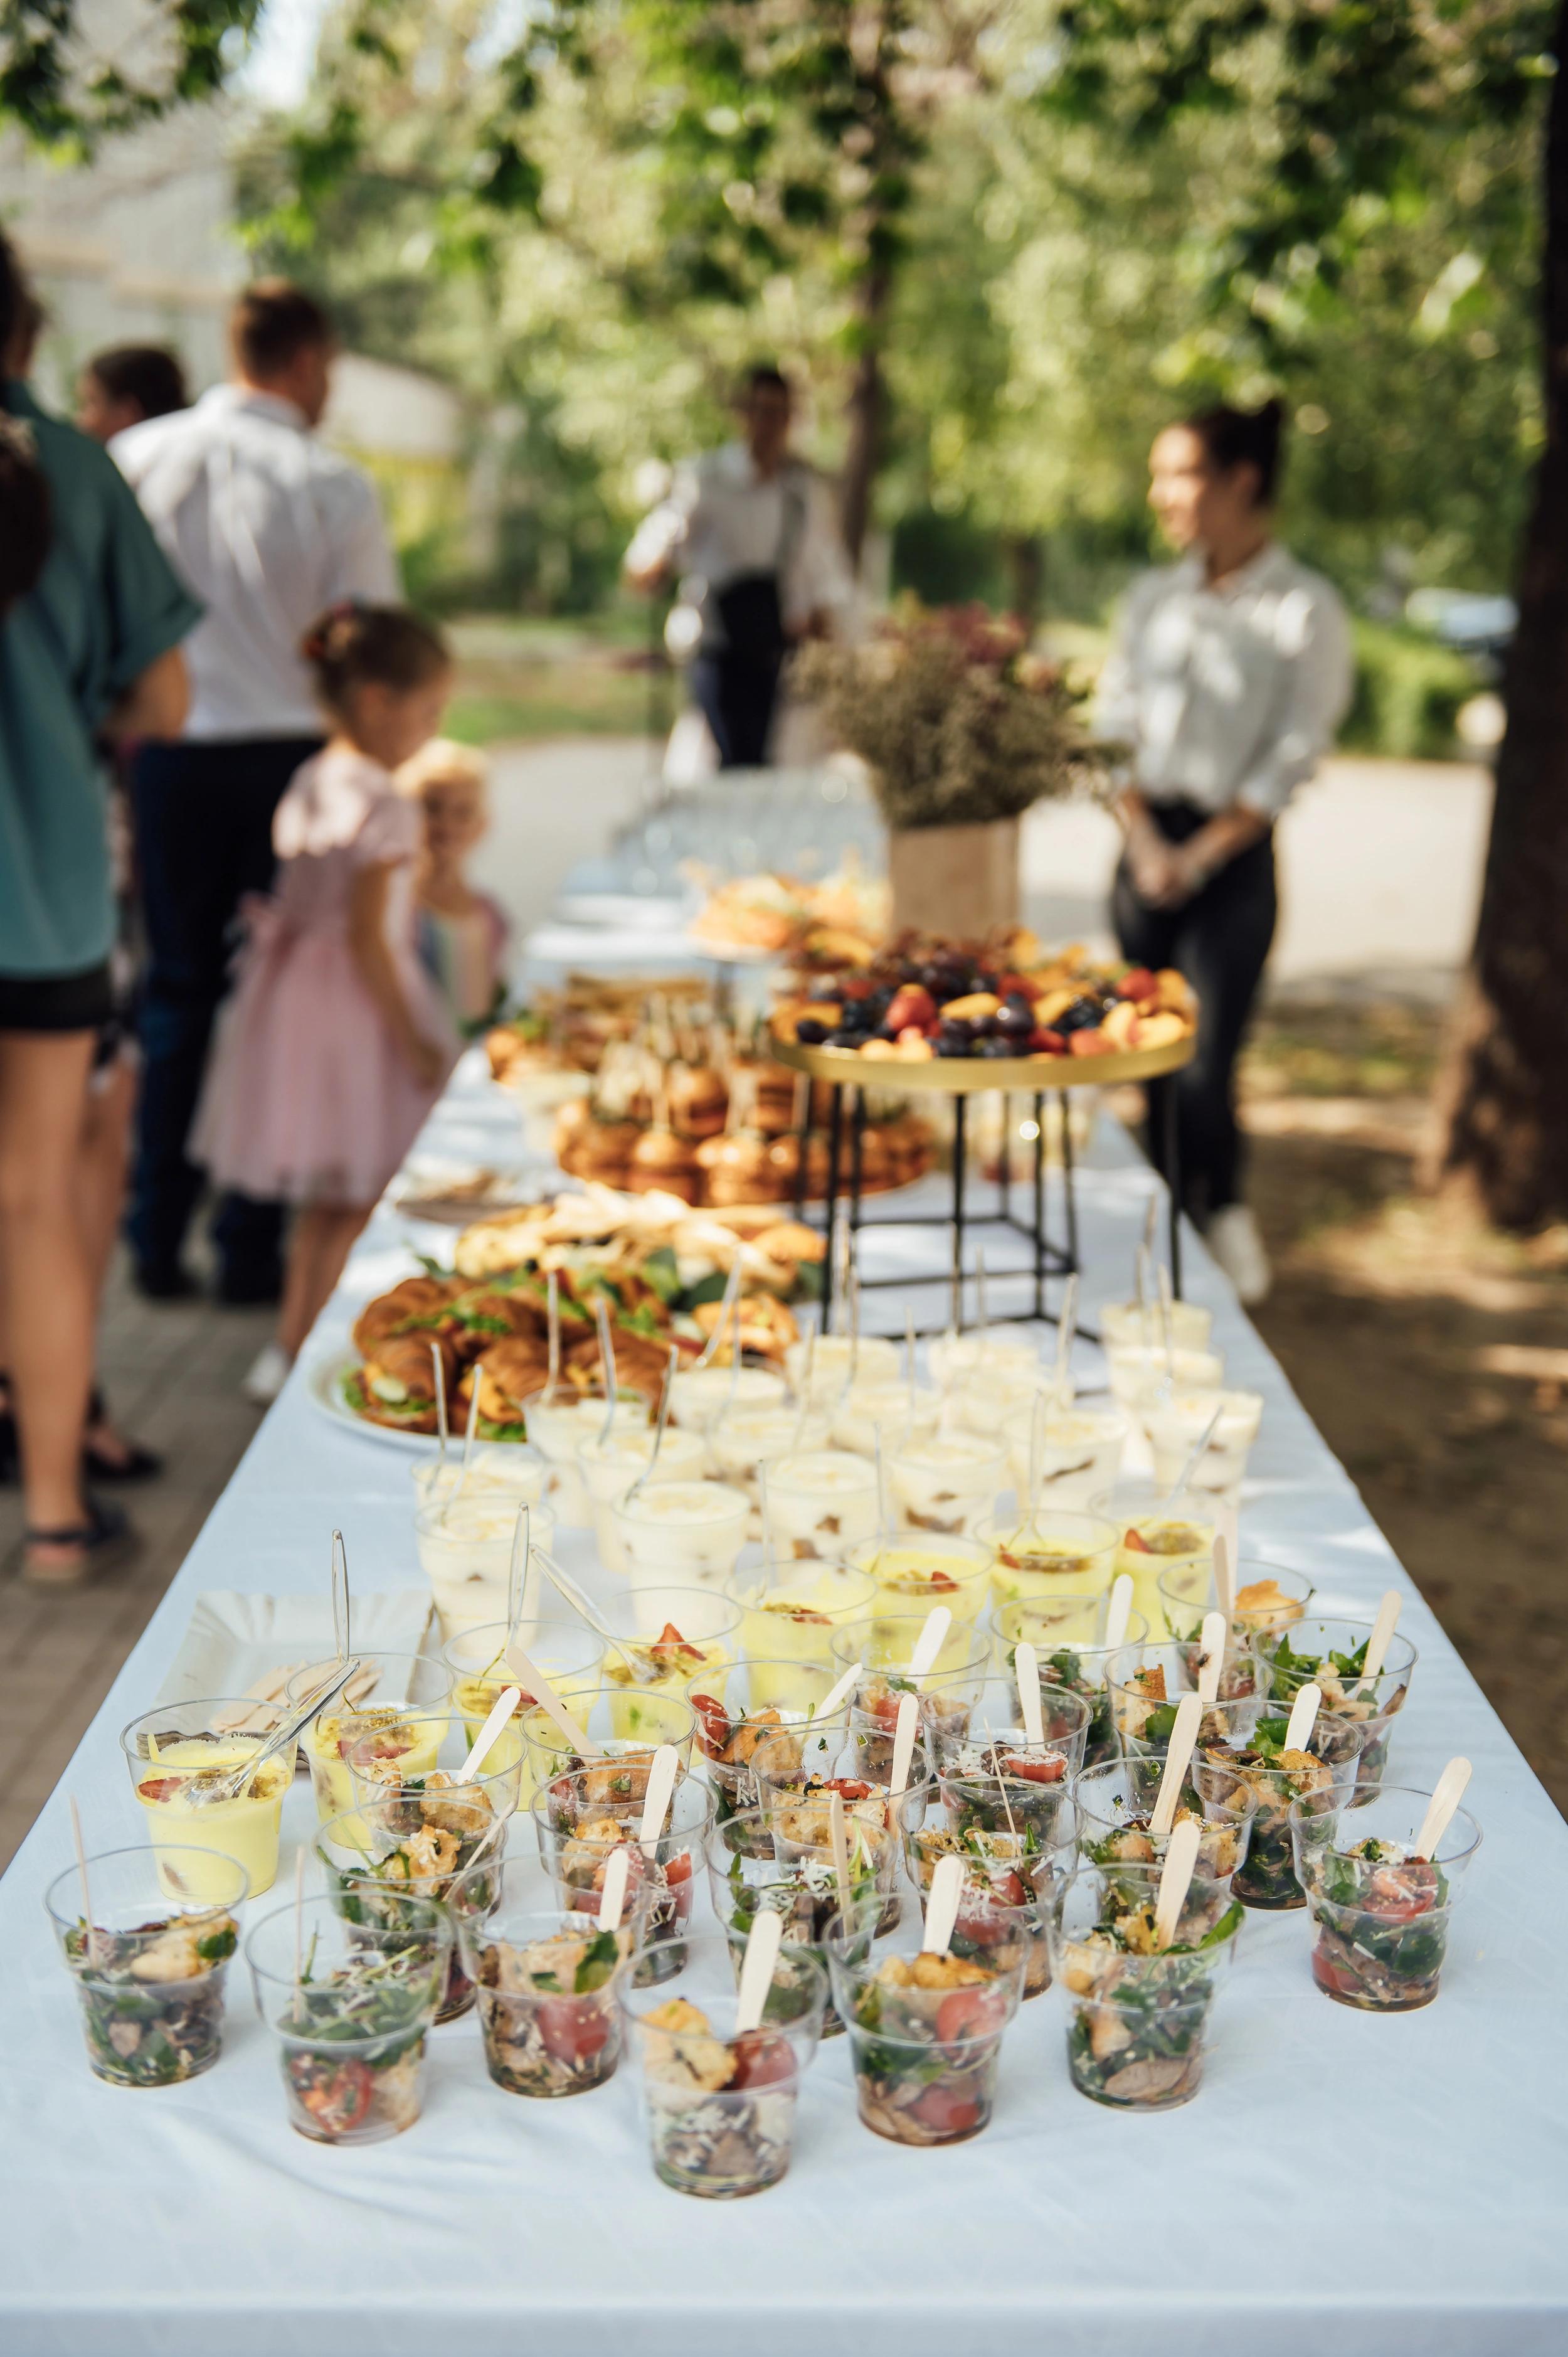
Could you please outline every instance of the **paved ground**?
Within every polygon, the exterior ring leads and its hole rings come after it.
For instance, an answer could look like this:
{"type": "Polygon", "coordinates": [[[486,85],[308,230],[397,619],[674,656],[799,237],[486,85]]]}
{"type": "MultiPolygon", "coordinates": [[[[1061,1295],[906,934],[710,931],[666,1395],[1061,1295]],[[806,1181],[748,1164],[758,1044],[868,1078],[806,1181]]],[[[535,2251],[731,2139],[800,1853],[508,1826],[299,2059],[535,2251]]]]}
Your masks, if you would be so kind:
{"type": "MultiPolygon", "coordinates": [[[[7,1858],[57,1777],[252,1434],[258,1415],[239,1395],[239,1379],[268,1331],[267,1313],[219,1310],[201,1304],[150,1308],[115,1283],[108,1305],[100,1365],[114,1407],[139,1439],[167,1453],[168,1471],[131,1501],[145,1544],[130,1570],[103,1589],[48,1597],[0,1576],[0,1863],[7,1858]]],[[[1489,789],[1484,773],[1461,768],[1337,762],[1289,817],[1283,851],[1287,911],[1275,972],[1286,983],[1380,971],[1402,988],[1438,987],[1464,954],[1473,918],[1489,789]]],[[[647,755],[640,742],[577,740],[497,755],[489,879],[521,932],[546,914],[566,869],[635,811],[647,780],[647,755]]],[[[1095,811],[1046,810],[1030,820],[1025,855],[1032,918],[1052,937],[1082,936],[1095,930],[1114,843],[1108,820],[1095,811]]],[[[0,1492],[0,1560],[20,1531],[14,1493],[0,1492]]]]}

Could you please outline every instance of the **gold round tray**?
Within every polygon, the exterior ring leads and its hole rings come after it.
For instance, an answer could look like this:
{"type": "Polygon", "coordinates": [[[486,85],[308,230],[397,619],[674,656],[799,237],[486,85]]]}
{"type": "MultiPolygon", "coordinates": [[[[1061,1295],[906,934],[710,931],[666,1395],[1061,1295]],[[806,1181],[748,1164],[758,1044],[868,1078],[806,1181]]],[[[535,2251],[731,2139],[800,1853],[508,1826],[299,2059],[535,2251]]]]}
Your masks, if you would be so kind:
{"type": "Polygon", "coordinates": [[[855,1049],[802,1045],[770,1036],[772,1054],[779,1063],[821,1081],[886,1088],[903,1092],[927,1092],[957,1095],[992,1092],[1039,1092],[1086,1086],[1106,1087],[1159,1078],[1185,1067],[1196,1054],[1196,1033],[1156,1048],[1080,1057],[1030,1056],[1002,1059],[941,1059],[909,1060],[896,1057],[867,1059],[855,1049]]]}

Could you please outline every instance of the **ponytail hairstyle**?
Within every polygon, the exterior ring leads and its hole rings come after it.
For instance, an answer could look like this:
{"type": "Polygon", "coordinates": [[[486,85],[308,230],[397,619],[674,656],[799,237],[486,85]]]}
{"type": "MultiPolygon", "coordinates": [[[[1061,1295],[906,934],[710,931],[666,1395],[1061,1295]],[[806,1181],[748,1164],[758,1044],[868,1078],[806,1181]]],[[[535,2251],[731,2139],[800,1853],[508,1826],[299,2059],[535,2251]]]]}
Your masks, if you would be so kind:
{"type": "Polygon", "coordinates": [[[1283,404],[1273,397],[1253,412],[1219,404],[1185,420],[1186,428],[1199,438],[1212,468],[1226,474],[1241,465],[1251,465],[1257,472],[1256,505],[1268,508],[1274,503],[1282,459],[1282,439],[1284,418],[1283,404]]]}
{"type": "Polygon", "coordinates": [[[341,713],[356,688],[369,683],[405,692],[423,686],[451,666],[448,646],[435,626],[406,608],[371,605],[356,599],[345,599],[326,609],[302,639],[300,653],[312,671],[317,697],[330,713],[341,713]]]}
{"type": "MultiPolygon", "coordinates": [[[[9,417],[0,409],[0,620],[35,587],[46,562],[52,536],[48,482],[40,464],[32,430],[25,421],[9,417]]],[[[13,246],[0,233],[0,379],[5,377],[21,339],[34,328],[39,314],[13,246]]]]}

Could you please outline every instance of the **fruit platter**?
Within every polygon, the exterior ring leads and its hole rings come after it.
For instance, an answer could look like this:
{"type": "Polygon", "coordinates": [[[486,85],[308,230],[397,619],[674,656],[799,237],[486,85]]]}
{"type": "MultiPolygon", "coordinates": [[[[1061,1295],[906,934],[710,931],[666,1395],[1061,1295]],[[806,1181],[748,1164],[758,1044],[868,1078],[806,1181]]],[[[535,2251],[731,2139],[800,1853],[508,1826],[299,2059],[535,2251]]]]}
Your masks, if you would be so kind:
{"type": "Polygon", "coordinates": [[[906,934],[866,968],[828,978],[775,1006],[770,1025],[773,1051],[781,1063],[822,1080],[869,1080],[868,1067],[891,1067],[903,1087],[956,1092],[1101,1085],[1159,1077],[1190,1061],[1196,1045],[1197,996],[1180,973],[1094,961],[1077,944],[1049,955],[1027,929],[1013,927],[974,943],[906,934]]]}

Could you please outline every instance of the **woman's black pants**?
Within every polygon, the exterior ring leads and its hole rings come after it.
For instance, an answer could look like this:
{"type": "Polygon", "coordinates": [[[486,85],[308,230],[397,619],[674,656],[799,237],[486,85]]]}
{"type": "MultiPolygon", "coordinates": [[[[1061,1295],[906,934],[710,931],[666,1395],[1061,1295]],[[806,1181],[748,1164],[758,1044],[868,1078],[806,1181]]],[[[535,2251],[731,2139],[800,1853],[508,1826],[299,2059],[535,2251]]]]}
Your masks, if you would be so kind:
{"type": "MultiPolygon", "coordinates": [[[[1118,867],[1112,890],[1112,919],[1123,955],[1137,965],[1178,968],[1197,993],[1199,1007],[1197,1055],[1176,1078],[1183,1206],[1198,1222],[1240,1200],[1241,1141],[1234,1108],[1234,1070],[1255,1001],[1276,923],[1277,898],[1272,832],[1221,868],[1193,899],[1178,909],[1151,909],[1136,894],[1125,857],[1118,867]]],[[[1169,841],[1181,843],[1198,831],[1210,814],[1189,802],[1150,804],[1152,818],[1169,841]]],[[[1150,1122],[1150,1146],[1156,1167],[1163,1168],[1164,1140],[1160,1123],[1150,1122]]]]}

